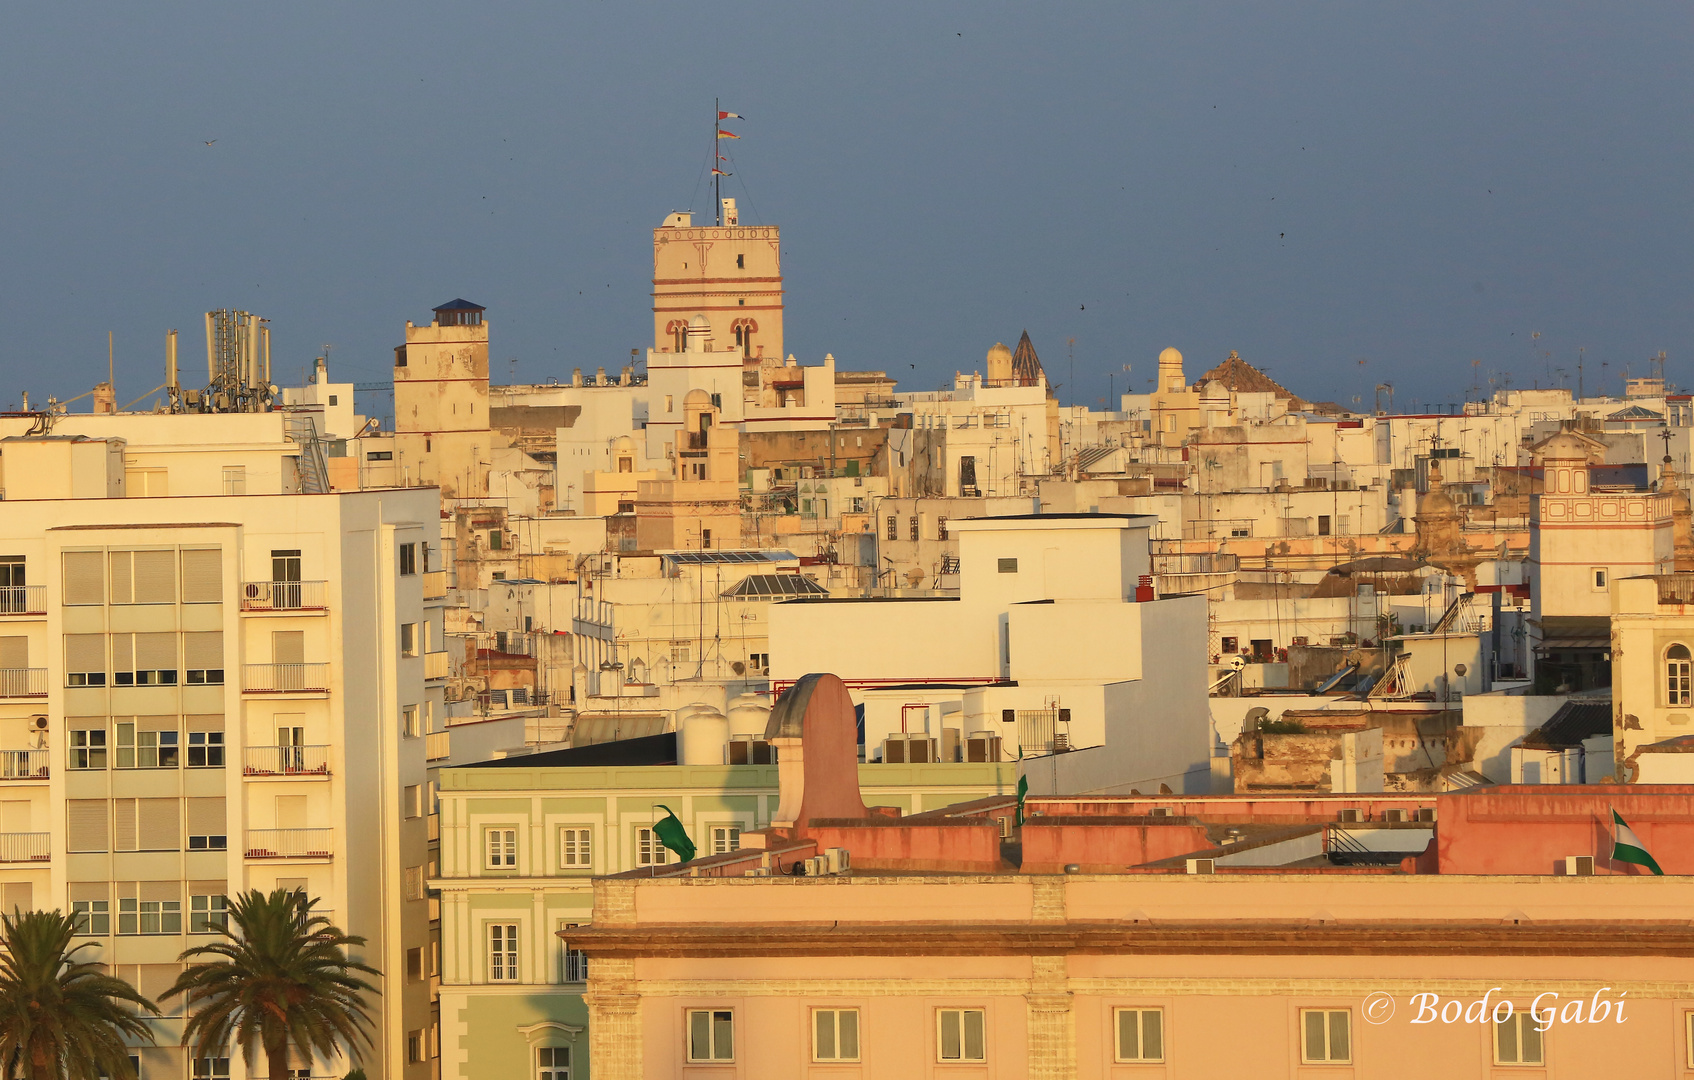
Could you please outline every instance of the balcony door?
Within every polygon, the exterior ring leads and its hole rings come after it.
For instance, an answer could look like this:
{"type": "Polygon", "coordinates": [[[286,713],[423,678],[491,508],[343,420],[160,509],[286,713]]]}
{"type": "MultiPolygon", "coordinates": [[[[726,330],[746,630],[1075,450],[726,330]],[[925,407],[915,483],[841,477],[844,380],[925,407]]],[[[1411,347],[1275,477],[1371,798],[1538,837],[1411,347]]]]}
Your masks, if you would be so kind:
{"type": "Polygon", "coordinates": [[[274,609],[292,610],[300,608],[302,599],[301,578],[302,567],[300,550],[273,550],[271,554],[272,562],[272,605],[274,609]]]}

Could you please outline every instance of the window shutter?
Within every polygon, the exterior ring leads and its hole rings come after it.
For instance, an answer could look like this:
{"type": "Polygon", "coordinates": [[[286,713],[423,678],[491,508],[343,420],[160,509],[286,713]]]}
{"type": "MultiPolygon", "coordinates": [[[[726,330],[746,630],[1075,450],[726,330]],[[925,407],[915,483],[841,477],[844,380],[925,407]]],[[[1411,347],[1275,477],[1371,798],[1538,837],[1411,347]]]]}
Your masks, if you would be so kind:
{"type": "Polygon", "coordinates": [[[136,670],[141,671],[164,670],[177,670],[177,660],[176,635],[172,633],[139,633],[134,635],[135,645],[136,670]]]}
{"type": "Polygon", "coordinates": [[[275,796],[276,827],[280,829],[303,829],[307,827],[307,798],[302,795],[275,796]]]}
{"type": "Polygon", "coordinates": [[[128,604],[134,601],[133,576],[133,552],[111,552],[110,557],[111,581],[111,604],[128,604]]]}
{"type": "Polygon", "coordinates": [[[161,731],[178,731],[178,718],[173,715],[160,715],[158,716],[138,716],[134,718],[137,730],[154,732],[161,731]]]}
{"type": "Polygon", "coordinates": [[[182,552],[182,598],[185,603],[219,602],[222,598],[221,548],[186,550],[182,552]]]}
{"type": "Polygon", "coordinates": [[[192,731],[223,731],[225,727],[225,717],[221,714],[190,714],[185,718],[187,730],[192,731]]]}
{"type": "Polygon", "coordinates": [[[69,605],[97,605],[104,602],[103,554],[99,552],[66,552],[63,557],[64,583],[64,604],[69,605]]]}
{"type": "MultiPolygon", "coordinates": [[[[70,672],[106,672],[106,666],[104,634],[67,634],[65,638],[66,670],[70,672]]],[[[128,635],[117,635],[126,639],[128,635]]]]}
{"type": "MultiPolygon", "coordinates": [[[[156,1001],[174,982],[183,969],[180,964],[140,964],[139,980],[135,987],[146,998],[156,1001]]],[[[161,1003],[161,1008],[168,1014],[180,1010],[183,1003],[181,997],[161,1003]]]]}
{"type": "Polygon", "coordinates": [[[273,664],[301,664],[305,662],[303,631],[273,631],[273,664]]]}
{"type": "Polygon", "coordinates": [[[70,902],[82,902],[103,901],[109,899],[110,887],[108,882],[71,882],[68,886],[70,902]]]}
{"type": "Polygon", "coordinates": [[[8,882],[0,886],[0,902],[8,913],[16,911],[29,911],[33,909],[33,891],[31,882],[8,882]]]}
{"type": "Polygon", "coordinates": [[[108,803],[102,799],[73,799],[67,801],[67,850],[71,852],[106,852],[110,850],[108,840],[108,803]]]}
{"type": "Polygon", "coordinates": [[[289,892],[306,891],[308,884],[308,878],[284,878],[278,877],[276,881],[276,888],[289,892]]]}
{"type": "Polygon", "coordinates": [[[0,636],[0,669],[20,669],[28,667],[28,638],[24,636],[0,636]]]}
{"type": "Polygon", "coordinates": [[[116,891],[118,899],[137,899],[139,895],[139,883],[132,881],[121,881],[116,883],[116,891]]]}
{"type": "Polygon", "coordinates": [[[196,797],[187,799],[187,832],[191,835],[226,835],[226,806],[224,797],[196,797]]]}
{"type": "Polygon", "coordinates": [[[222,635],[221,631],[184,633],[184,668],[189,670],[212,669],[220,669],[224,668],[222,635]]]}
{"type": "Polygon", "coordinates": [[[174,603],[176,599],[175,571],[177,552],[170,550],[158,551],[138,551],[134,553],[134,585],[135,603],[142,604],[174,603]]]}
{"type": "Polygon", "coordinates": [[[136,851],[138,835],[136,809],[137,800],[133,798],[122,798],[113,800],[114,832],[114,851],[136,851]]]}
{"type": "Polygon", "coordinates": [[[203,895],[208,896],[228,895],[228,888],[226,880],[201,880],[188,882],[188,891],[191,896],[203,895]]]}
{"type": "Polygon", "coordinates": [[[139,850],[176,851],[181,849],[181,800],[174,798],[145,798],[137,800],[139,850]]]}

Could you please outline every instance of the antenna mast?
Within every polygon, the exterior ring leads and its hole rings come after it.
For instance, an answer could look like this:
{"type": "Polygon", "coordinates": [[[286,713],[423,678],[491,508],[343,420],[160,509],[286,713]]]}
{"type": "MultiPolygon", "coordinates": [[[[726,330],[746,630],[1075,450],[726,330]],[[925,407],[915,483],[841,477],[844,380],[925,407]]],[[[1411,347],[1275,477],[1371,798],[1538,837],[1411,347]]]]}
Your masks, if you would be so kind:
{"type": "Polygon", "coordinates": [[[718,98],[714,98],[714,118],[713,122],[714,136],[714,146],[712,163],[714,186],[714,202],[717,226],[722,227],[721,174],[718,168],[718,163],[720,159],[721,125],[720,113],[721,103],[718,98]]]}

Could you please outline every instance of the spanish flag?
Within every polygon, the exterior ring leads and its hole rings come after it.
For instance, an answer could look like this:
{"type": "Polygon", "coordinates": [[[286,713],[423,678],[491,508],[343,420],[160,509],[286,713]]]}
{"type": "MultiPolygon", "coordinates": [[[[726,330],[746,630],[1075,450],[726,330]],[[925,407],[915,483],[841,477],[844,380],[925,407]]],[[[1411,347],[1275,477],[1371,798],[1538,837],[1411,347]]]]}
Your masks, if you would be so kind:
{"type": "Polygon", "coordinates": [[[739,137],[736,134],[720,129],[717,132],[717,138],[726,138],[735,139],[739,137]]]}

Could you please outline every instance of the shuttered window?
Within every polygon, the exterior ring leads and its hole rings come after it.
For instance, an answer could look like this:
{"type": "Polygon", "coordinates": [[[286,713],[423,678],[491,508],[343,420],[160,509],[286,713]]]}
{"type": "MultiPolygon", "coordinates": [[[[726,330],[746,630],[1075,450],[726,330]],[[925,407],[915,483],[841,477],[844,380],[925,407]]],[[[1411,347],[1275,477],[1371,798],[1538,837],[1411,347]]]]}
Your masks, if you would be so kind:
{"type": "Polygon", "coordinates": [[[134,634],[111,634],[110,644],[112,661],[113,683],[119,686],[130,686],[135,684],[134,644],[134,634]]]}
{"type": "Polygon", "coordinates": [[[221,601],[222,591],[221,549],[205,549],[186,550],[181,553],[182,575],[182,599],[184,603],[213,603],[221,601]]]}
{"type": "Polygon", "coordinates": [[[181,812],[182,800],[174,798],[144,798],[136,800],[137,805],[139,850],[150,851],[179,851],[182,846],[181,812]]]}
{"type": "Polygon", "coordinates": [[[0,669],[23,669],[28,667],[28,638],[24,636],[0,636],[0,669]]]}
{"type": "Polygon", "coordinates": [[[185,682],[190,685],[222,685],[224,681],[223,641],[221,631],[184,633],[183,638],[183,666],[185,670],[185,682]]]}
{"type": "Polygon", "coordinates": [[[138,551],[134,553],[134,602],[138,604],[167,604],[176,602],[176,565],[177,553],[172,550],[157,551],[138,551]]]}
{"type": "Polygon", "coordinates": [[[67,801],[67,852],[106,852],[110,850],[108,838],[108,803],[102,799],[73,799],[67,801]]]}
{"type": "Polygon", "coordinates": [[[105,686],[107,682],[106,649],[105,634],[66,634],[65,638],[66,686],[105,686]]]}
{"type": "Polygon", "coordinates": [[[63,557],[64,581],[64,604],[74,606],[103,604],[105,598],[104,589],[103,554],[99,552],[66,552],[63,557]]]}
{"type": "Polygon", "coordinates": [[[177,635],[173,633],[139,633],[134,635],[136,685],[176,685],[178,681],[177,650],[177,635]]]}
{"type": "Polygon", "coordinates": [[[133,552],[112,552],[109,556],[111,604],[129,604],[134,602],[133,552]]]}
{"type": "Polygon", "coordinates": [[[186,799],[188,850],[223,850],[227,849],[226,806],[224,797],[198,797],[186,799]]]}
{"type": "Polygon", "coordinates": [[[113,800],[113,851],[133,851],[138,850],[137,800],[133,798],[122,798],[113,800]]]}

